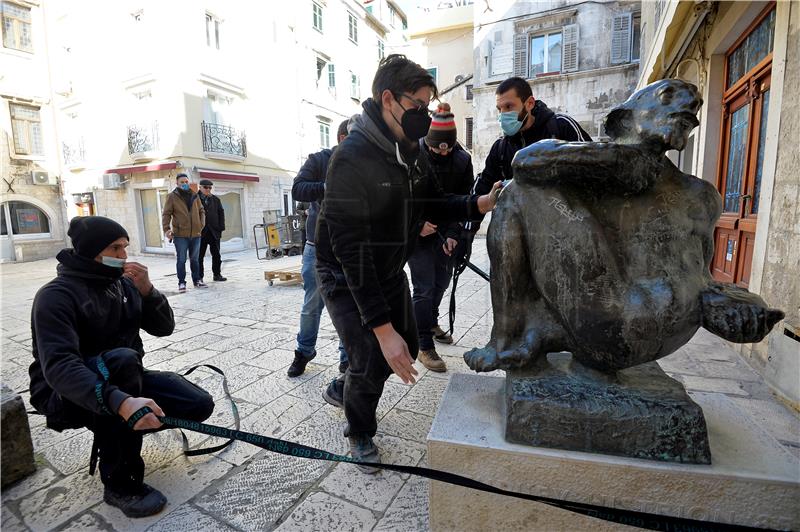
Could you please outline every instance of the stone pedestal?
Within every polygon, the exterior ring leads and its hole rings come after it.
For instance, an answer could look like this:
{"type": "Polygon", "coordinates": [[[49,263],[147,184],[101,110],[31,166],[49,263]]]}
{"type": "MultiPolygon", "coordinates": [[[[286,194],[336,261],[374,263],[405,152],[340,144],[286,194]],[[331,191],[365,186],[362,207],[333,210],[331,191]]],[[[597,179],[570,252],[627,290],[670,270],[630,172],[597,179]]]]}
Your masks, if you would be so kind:
{"type": "Polygon", "coordinates": [[[506,439],[511,442],[544,447],[676,462],[709,464],[711,460],[705,421],[700,407],[689,397],[681,383],[667,375],[655,361],[609,374],[590,369],[574,361],[568,353],[550,354],[535,371],[508,371],[506,382],[506,439]]]}
{"type": "MultiPolygon", "coordinates": [[[[800,529],[800,462],[722,394],[692,394],[705,413],[712,458],[712,465],[691,465],[535,447],[510,443],[505,438],[505,378],[455,373],[451,378],[428,436],[428,459],[431,467],[459,474],[509,490],[610,507],[724,523],[779,529],[800,529]]],[[[435,531],[534,530],[621,530],[627,527],[590,518],[540,504],[486,493],[432,481],[430,501],[430,527],[435,531]]]]}
{"type": "Polygon", "coordinates": [[[5,386],[2,386],[2,401],[0,405],[0,423],[1,431],[0,438],[1,444],[0,455],[2,475],[0,484],[4,487],[32,473],[35,469],[31,436],[25,406],[21,397],[5,386]]]}

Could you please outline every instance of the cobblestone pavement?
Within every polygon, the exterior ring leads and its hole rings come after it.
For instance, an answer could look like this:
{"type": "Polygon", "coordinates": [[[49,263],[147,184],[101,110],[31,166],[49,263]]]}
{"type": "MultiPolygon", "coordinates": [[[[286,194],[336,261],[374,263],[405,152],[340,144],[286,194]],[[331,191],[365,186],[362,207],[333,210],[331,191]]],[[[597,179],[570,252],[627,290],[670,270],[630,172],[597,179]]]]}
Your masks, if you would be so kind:
{"type": "MultiPolygon", "coordinates": [[[[145,437],[146,481],[166,493],[170,503],[162,513],[151,518],[132,520],[103,502],[100,478],[87,475],[92,434],[83,429],[58,433],[45,428],[41,416],[29,416],[38,468],[36,473],[2,492],[2,532],[25,530],[341,530],[428,530],[428,481],[387,471],[368,477],[349,465],[283,457],[240,442],[215,455],[191,458],[183,457],[177,431],[165,431],[145,437]]],[[[244,430],[296,441],[338,453],[346,453],[343,412],[322,401],[321,390],[338,374],[337,336],[327,314],[323,316],[317,356],[300,378],[288,379],[285,371],[292,359],[302,295],[301,286],[278,283],[270,288],[264,280],[263,270],[299,264],[299,257],[258,262],[253,251],[225,255],[224,272],[229,281],[178,295],[173,259],[158,257],[135,258],[149,266],[155,287],[168,294],[178,321],[174,335],[166,338],[144,337],[147,368],[176,371],[203,362],[223,367],[240,411],[244,430]]],[[[421,379],[411,387],[391,377],[378,408],[379,423],[377,441],[384,461],[413,465],[426,463],[425,439],[450,374],[469,371],[461,357],[465,349],[486,343],[492,323],[488,284],[468,270],[458,286],[457,344],[439,349],[448,366],[448,373],[434,374],[417,364],[421,379]]],[[[775,400],[759,376],[723,341],[701,330],[687,346],[661,361],[664,369],[682,381],[689,390],[725,393],[792,453],[800,457],[800,423],[797,416],[775,400]]],[[[22,394],[26,402],[31,343],[29,321],[30,307],[37,288],[54,276],[56,260],[0,265],[2,288],[2,381],[22,394]]],[[[197,372],[189,377],[213,393],[219,405],[209,422],[224,425],[232,421],[217,374],[197,372]]],[[[489,266],[483,239],[475,242],[474,262],[483,268],[489,266]]],[[[213,440],[189,433],[191,444],[210,444],[213,440]]]]}

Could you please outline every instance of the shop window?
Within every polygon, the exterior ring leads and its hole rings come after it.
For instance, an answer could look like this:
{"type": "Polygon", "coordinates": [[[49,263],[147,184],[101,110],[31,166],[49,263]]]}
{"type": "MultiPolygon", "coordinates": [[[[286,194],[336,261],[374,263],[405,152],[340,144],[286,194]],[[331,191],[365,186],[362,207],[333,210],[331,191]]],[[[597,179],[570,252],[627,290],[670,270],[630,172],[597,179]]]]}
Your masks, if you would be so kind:
{"type": "Polygon", "coordinates": [[[10,227],[12,235],[16,237],[39,238],[50,238],[50,222],[46,214],[40,209],[34,205],[26,202],[16,201],[11,201],[3,204],[2,215],[3,236],[8,234],[8,227],[10,227]]]}

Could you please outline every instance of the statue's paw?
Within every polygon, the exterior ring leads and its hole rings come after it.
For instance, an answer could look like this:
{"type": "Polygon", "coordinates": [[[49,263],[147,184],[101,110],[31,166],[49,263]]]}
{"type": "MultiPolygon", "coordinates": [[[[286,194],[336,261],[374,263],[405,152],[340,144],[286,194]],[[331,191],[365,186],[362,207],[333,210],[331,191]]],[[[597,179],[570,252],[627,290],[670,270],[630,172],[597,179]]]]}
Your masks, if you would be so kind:
{"type": "Polygon", "coordinates": [[[767,307],[761,298],[752,301],[744,298],[730,298],[715,305],[708,305],[704,306],[703,326],[708,330],[730,341],[741,343],[752,343],[759,342],[768,335],[776,323],[785,318],[784,312],[778,309],[767,307]]]}
{"type": "Polygon", "coordinates": [[[534,357],[531,354],[531,350],[529,346],[525,344],[514,349],[503,351],[497,356],[499,360],[497,365],[499,369],[508,370],[519,369],[531,363],[534,357]]]}
{"type": "Polygon", "coordinates": [[[477,372],[489,372],[498,369],[498,358],[496,350],[493,348],[488,346],[483,348],[475,348],[469,351],[464,354],[464,360],[471,369],[477,372]]]}

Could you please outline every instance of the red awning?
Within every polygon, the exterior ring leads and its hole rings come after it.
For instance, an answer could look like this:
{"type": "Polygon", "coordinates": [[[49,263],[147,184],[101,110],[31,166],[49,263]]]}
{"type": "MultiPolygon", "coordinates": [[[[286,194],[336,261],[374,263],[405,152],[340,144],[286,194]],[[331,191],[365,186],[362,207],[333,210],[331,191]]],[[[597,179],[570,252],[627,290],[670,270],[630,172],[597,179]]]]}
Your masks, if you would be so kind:
{"type": "Polygon", "coordinates": [[[258,174],[252,173],[246,173],[212,169],[198,169],[198,172],[201,178],[213,180],[242,181],[259,182],[260,180],[258,174]]]}
{"type": "Polygon", "coordinates": [[[145,165],[120,167],[106,170],[105,173],[131,174],[155,171],[176,169],[177,163],[173,161],[168,162],[154,163],[145,165]]]}

